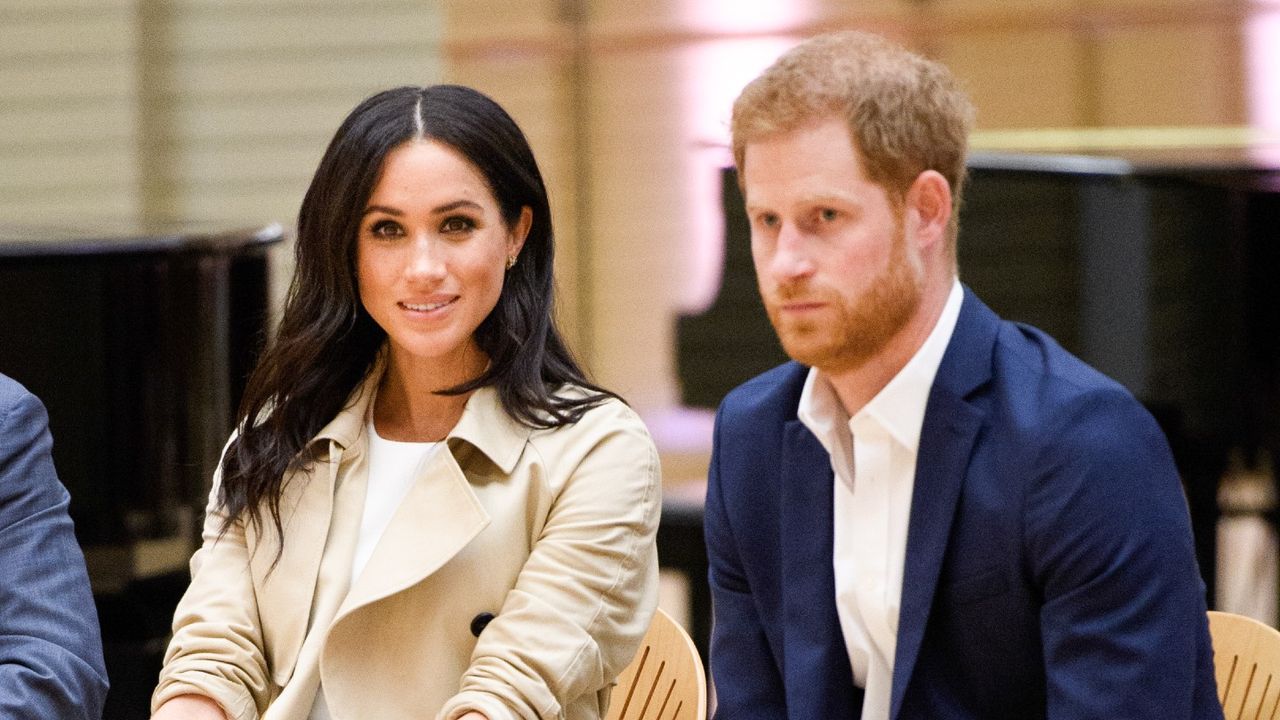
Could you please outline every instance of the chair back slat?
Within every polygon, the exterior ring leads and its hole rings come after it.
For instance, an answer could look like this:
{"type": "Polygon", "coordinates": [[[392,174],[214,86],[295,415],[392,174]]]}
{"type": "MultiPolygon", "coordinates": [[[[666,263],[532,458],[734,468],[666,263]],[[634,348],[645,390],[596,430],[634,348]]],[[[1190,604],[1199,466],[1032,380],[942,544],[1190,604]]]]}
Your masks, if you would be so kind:
{"type": "Polygon", "coordinates": [[[1214,646],[1215,677],[1217,682],[1219,698],[1227,720],[1280,720],[1280,632],[1254,619],[1229,613],[1209,611],[1209,624],[1214,646]]]}
{"type": "Polygon", "coordinates": [[[706,682],[702,662],[688,634],[664,612],[659,608],[636,656],[620,676],[611,696],[611,701],[606,720],[706,720],[706,682]]]}

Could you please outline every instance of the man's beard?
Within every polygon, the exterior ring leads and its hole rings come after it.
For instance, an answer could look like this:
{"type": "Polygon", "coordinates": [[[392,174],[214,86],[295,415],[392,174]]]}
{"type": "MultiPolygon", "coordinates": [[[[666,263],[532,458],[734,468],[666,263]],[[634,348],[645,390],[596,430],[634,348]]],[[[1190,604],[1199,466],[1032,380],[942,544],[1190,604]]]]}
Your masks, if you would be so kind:
{"type": "Polygon", "coordinates": [[[858,297],[849,300],[831,289],[807,287],[801,285],[779,286],[772,303],[766,303],[770,319],[785,351],[794,360],[829,373],[840,373],[859,368],[881,351],[915,314],[921,302],[923,291],[922,269],[908,257],[903,224],[899,221],[889,262],[885,268],[858,297]],[[791,299],[812,299],[827,302],[836,315],[833,321],[791,320],[782,317],[777,306],[791,299]]]}

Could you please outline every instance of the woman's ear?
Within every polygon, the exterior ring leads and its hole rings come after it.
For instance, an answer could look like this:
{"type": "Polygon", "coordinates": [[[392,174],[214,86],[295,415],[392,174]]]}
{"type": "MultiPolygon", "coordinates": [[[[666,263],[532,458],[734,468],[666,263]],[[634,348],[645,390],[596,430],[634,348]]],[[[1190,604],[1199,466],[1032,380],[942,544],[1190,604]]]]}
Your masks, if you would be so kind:
{"type": "Polygon", "coordinates": [[[953,209],[949,183],[941,174],[933,170],[927,170],[919,174],[908,190],[906,200],[908,215],[912,217],[916,238],[921,249],[945,241],[953,209]]]}
{"type": "Polygon", "coordinates": [[[533,217],[531,208],[525,205],[521,210],[520,214],[516,221],[511,228],[511,233],[508,246],[508,257],[514,257],[518,256],[529,233],[531,228],[533,217]]]}

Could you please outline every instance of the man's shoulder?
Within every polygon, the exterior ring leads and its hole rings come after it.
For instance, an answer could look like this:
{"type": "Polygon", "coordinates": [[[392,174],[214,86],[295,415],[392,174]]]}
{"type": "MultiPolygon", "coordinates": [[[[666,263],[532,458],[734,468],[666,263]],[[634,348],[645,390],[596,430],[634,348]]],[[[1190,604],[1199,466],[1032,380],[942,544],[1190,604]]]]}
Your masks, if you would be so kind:
{"type": "Polygon", "coordinates": [[[746,381],[729,392],[721,403],[719,413],[721,422],[740,419],[748,419],[756,421],[794,419],[803,387],[810,368],[792,361],[775,367],[746,381]]]}
{"type": "Polygon", "coordinates": [[[19,382],[4,374],[0,374],[0,424],[3,424],[14,410],[24,404],[39,404],[39,400],[19,382]]]}
{"type": "Polygon", "coordinates": [[[1129,391],[1120,383],[1092,366],[1066,349],[1054,338],[1038,328],[1018,322],[1002,321],[993,361],[994,380],[1033,396],[1041,402],[1057,399],[1065,401],[1099,394],[1136,402],[1129,391]]]}
{"type": "Polygon", "coordinates": [[[994,427],[1013,435],[1008,438],[1028,453],[1040,456],[1051,447],[1068,454],[1078,453],[1107,452],[1115,443],[1130,444],[1140,439],[1144,447],[1153,444],[1165,447],[1158,427],[1146,409],[1126,387],[1068,351],[1047,333],[1026,324],[1001,320],[992,355],[991,381],[985,390],[994,427]]]}

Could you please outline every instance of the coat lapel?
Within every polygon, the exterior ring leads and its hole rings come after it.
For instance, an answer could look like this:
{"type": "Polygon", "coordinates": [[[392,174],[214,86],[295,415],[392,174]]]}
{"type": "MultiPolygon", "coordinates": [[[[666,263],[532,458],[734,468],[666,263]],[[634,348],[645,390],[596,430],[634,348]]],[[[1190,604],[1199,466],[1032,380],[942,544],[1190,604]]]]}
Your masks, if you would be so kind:
{"type": "Polygon", "coordinates": [[[446,446],[442,446],[429,457],[381,536],[367,564],[351,588],[335,619],[335,624],[352,611],[407,588],[432,574],[473,540],[489,523],[489,517],[474,494],[465,475],[446,446]]]}
{"type": "Polygon", "coordinates": [[[797,419],[784,425],[780,494],[782,565],[781,592],[785,622],[784,669],[790,715],[797,717],[853,718],[860,716],[861,692],[855,687],[836,608],[832,559],[834,478],[828,454],[811,432],[797,419]]]}
{"type": "Polygon", "coordinates": [[[922,427],[909,523],[892,693],[891,718],[897,718],[922,645],[960,494],[973,448],[985,418],[985,412],[969,400],[972,392],[990,380],[992,353],[999,322],[997,317],[966,288],[959,319],[931,390],[922,427]]]}
{"type": "Polygon", "coordinates": [[[505,412],[495,388],[487,387],[478,390],[469,398],[462,415],[446,441],[429,457],[380,538],[367,564],[353,585],[334,623],[351,611],[412,586],[432,574],[468,545],[491,522],[453,451],[463,442],[477,448],[503,473],[512,474],[532,429],[515,421],[505,412]]]}
{"type": "Polygon", "coordinates": [[[289,473],[282,485],[280,497],[280,512],[285,540],[282,552],[280,538],[267,515],[260,533],[250,525],[246,529],[246,540],[250,553],[250,569],[258,595],[259,616],[271,619],[263,624],[263,632],[270,651],[274,678],[281,686],[288,680],[307,631],[322,557],[333,511],[334,492],[341,465],[352,462],[359,452],[346,452],[359,441],[368,406],[381,375],[380,366],[353,391],[341,412],[316,434],[310,444],[319,446],[318,456],[311,465],[289,473]]]}

